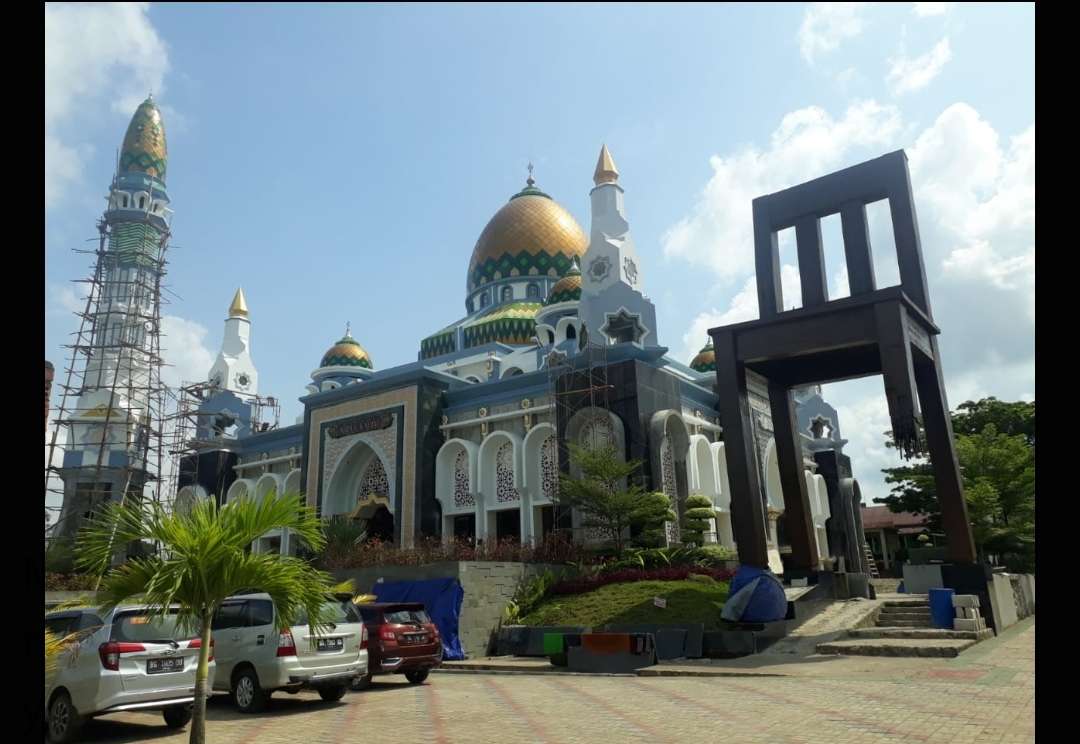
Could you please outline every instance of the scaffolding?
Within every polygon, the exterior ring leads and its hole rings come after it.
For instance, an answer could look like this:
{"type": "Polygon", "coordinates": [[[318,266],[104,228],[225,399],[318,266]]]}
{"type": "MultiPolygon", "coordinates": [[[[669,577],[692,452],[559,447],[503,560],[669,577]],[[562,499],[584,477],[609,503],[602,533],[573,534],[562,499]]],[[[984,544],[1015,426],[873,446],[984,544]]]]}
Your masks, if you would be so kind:
{"type": "Polygon", "coordinates": [[[76,248],[74,252],[94,256],[90,277],[73,281],[85,291],[83,309],[74,313],[80,321],[70,343],[63,345],[70,353],[59,388],[60,393],[46,441],[46,508],[59,516],[46,530],[46,541],[73,536],[83,522],[106,502],[148,498],[160,502],[163,464],[162,429],[169,392],[162,380],[161,315],[162,293],[170,231],[165,217],[147,210],[108,211],[98,224],[97,248],[89,250],[76,248]],[[50,495],[61,495],[62,506],[49,506],[50,495]]]}
{"type": "MultiPolygon", "coordinates": [[[[204,404],[223,389],[209,381],[182,383],[177,392],[177,403],[171,414],[166,418],[167,450],[170,459],[168,483],[164,485],[165,502],[169,509],[173,508],[181,484],[199,484],[200,454],[207,451],[227,449],[233,427],[245,428],[253,434],[268,432],[277,429],[280,423],[280,401],[275,397],[229,391],[250,408],[250,420],[240,421],[223,416],[220,412],[205,409],[204,404]]],[[[221,501],[226,494],[215,494],[221,501]]]]}
{"type": "MultiPolygon", "coordinates": [[[[608,383],[608,352],[607,339],[601,336],[597,341],[592,340],[584,326],[579,335],[577,352],[572,355],[554,348],[546,357],[549,397],[553,407],[553,421],[556,431],[557,460],[561,473],[570,474],[570,436],[592,448],[614,444],[609,437],[610,425],[610,392],[614,387],[608,383]],[[579,419],[573,432],[568,432],[569,423],[579,411],[583,411],[584,420],[579,419]]],[[[553,501],[555,530],[572,535],[571,516],[569,511],[560,506],[557,487],[553,501]]]]}

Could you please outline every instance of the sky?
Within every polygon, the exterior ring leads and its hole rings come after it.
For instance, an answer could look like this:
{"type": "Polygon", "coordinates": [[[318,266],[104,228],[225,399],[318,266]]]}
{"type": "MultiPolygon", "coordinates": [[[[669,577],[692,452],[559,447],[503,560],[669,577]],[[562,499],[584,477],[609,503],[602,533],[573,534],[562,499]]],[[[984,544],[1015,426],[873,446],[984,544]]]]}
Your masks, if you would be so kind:
{"type": "MultiPolygon", "coordinates": [[[[607,144],[617,164],[647,295],[656,303],[659,341],[685,363],[706,343],[708,328],[757,317],[750,200],[897,149],[907,152],[950,405],[985,396],[1033,401],[1035,388],[1034,4],[862,3],[659,5],[523,5],[165,4],[45,5],[45,353],[61,374],[81,300],[76,279],[89,273],[88,256],[72,253],[94,237],[120,144],[134,108],[152,91],[163,110],[169,149],[168,187],[174,214],[164,326],[167,383],[205,379],[220,344],[227,307],[239,285],[248,297],[260,393],[281,398],[283,426],[303,413],[298,399],[325,350],[343,334],[346,322],[380,369],[417,360],[420,339],[464,315],[466,269],[474,244],[489,218],[522,186],[532,161],[538,186],[568,209],[588,232],[591,178],[601,144],[607,144]]],[[[880,469],[900,463],[883,441],[890,424],[880,376],[826,386],[866,501],[888,494],[880,469]]],[[[881,202],[868,210],[879,286],[898,283],[887,210],[881,202]]],[[[831,297],[847,293],[838,218],[822,223],[831,297]]],[[[799,305],[797,263],[792,237],[780,234],[785,306],[799,305]]]]}

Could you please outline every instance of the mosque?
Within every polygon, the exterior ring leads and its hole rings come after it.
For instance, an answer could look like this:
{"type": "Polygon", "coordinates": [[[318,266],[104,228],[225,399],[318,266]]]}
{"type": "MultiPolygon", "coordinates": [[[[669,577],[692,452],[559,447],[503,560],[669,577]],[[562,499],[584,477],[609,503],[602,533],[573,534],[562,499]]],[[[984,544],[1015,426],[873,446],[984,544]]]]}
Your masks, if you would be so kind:
{"type": "MultiPolygon", "coordinates": [[[[716,413],[714,352],[710,342],[687,365],[668,356],[645,285],[647,265],[632,239],[621,175],[605,145],[593,172],[589,232],[531,177],[498,209],[480,232],[466,267],[465,315],[419,341],[417,361],[383,370],[362,343],[363,330],[347,328],[318,361],[301,399],[303,415],[295,424],[269,429],[254,426],[252,411],[259,389],[250,331],[257,314],[239,289],[228,309],[221,349],[198,396],[198,429],[178,472],[176,508],[200,499],[260,498],[271,492],[300,492],[322,517],[367,519],[369,532],[407,548],[420,537],[536,541],[556,528],[555,507],[558,476],[570,442],[608,442],[622,458],[642,460],[645,485],[668,495],[677,514],[690,493],[710,499],[716,514],[705,540],[734,548],[722,424],[716,413]],[[599,380],[602,394],[572,395],[582,380],[599,380]]],[[[797,413],[819,556],[829,557],[831,488],[818,470],[817,452],[842,450],[838,416],[815,386],[796,393],[797,413]]],[[[758,465],[765,488],[761,505],[769,516],[772,564],[779,573],[784,543],[782,498],[765,379],[753,377],[749,383],[758,465]]],[[[166,154],[161,113],[150,99],[138,111],[162,126],[154,178],[163,190],[166,154]]],[[[288,534],[267,534],[253,548],[260,552],[295,551],[288,534]]],[[[563,515],[577,540],[591,541],[577,514],[563,515]]],[[[678,523],[666,529],[668,543],[680,542],[678,523]]],[[[140,161],[123,151],[120,162],[138,170],[140,161]]]]}

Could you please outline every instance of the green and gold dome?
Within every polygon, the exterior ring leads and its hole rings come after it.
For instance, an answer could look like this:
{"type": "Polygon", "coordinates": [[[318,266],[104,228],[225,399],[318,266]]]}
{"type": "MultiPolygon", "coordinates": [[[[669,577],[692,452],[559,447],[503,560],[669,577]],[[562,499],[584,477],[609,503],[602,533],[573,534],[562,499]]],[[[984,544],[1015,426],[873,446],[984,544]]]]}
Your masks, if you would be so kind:
{"type": "Polygon", "coordinates": [[[553,305],[559,303],[571,301],[579,301],[581,296],[582,280],[577,258],[575,258],[571,267],[561,279],[553,285],[545,301],[544,305],[553,305]]]}
{"type": "Polygon", "coordinates": [[[512,197],[491,219],[482,232],[473,250],[467,277],[467,291],[471,292],[493,281],[511,277],[542,276],[561,277],[569,270],[574,259],[582,257],[588,246],[588,238],[578,223],[568,211],[539,189],[530,175],[524,189],[512,197]]]}
{"type": "Polygon", "coordinates": [[[714,372],[716,369],[716,363],[713,342],[710,340],[691,361],[689,366],[697,372],[714,372]]]}
{"type": "Polygon", "coordinates": [[[535,317],[542,308],[542,303],[534,301],[517,301],[498,305],[467,322],[463,327],[464,348],[471,348],[494,342],[498,342],[510,345],[532,344],[536,331],[535,317]]]}
{"type": "Polygon", "coordinates": [[[144,173],[165,183],[168,155],[164,125],[160,109],[150,95],[137,109],[127,129],[121,149],[119,164],[119,173],[144,173]]]}
{"type": "Polygon", "coordinates": [[[369,355],[351,335],[347,328],[345,336],[338,341],[324,354],[320,363],[320,368],[339,366],[361,367],[369,370],[374,369],[373,363],[369,355]]]}

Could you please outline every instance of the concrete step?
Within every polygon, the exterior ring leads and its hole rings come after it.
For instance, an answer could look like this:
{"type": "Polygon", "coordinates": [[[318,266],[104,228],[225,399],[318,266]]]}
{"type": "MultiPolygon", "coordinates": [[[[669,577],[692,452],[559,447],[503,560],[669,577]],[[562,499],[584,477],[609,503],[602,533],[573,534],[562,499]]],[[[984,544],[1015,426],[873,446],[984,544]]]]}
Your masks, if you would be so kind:
{"type": "Polygon", "coordinates": [[[932,628],[931,620],[928,616],[927,618],[893,618],[883,619],[879,618],[876,624],[877,627],[895,627],[918,628],[932,628]]]}
{"type": "Polygon", "coordinates": [[[929,601],[927,596],[914,595],[909,598],[894,598],[884,600],[884,607],[924,607],[929,608],[929,601]]]}
{"type": "Polygon", "coordinates": [[[993,632],[988,629],[983,631],[969,631],[933,628],[913,627],[896,627],[881,626],[873,628],[862,628],[850,630],[848,634],[852,637],[866,639],[891,639],[895,638],[916,639],[938,639],[971,640],[980,641],[993,636],[993,632]]]}
{"type": "Polygon", "coordinates": [[[901,610],[888,612],[883,611],[878,614],[878,623],[887,624],[886,620],[921,620],[930,621],[931,617],[929,610],[924,611],[914,610],[901,610]]]}
{"type": "Polygon", "coordinates": [[[818,644],[816,648],[818,654],[832,655],[947,658],[956,657],[963,650],[975,644],[976,640],[966,639],[913,639],[901,638],[871,639],[853,638],[818,644]]]}

